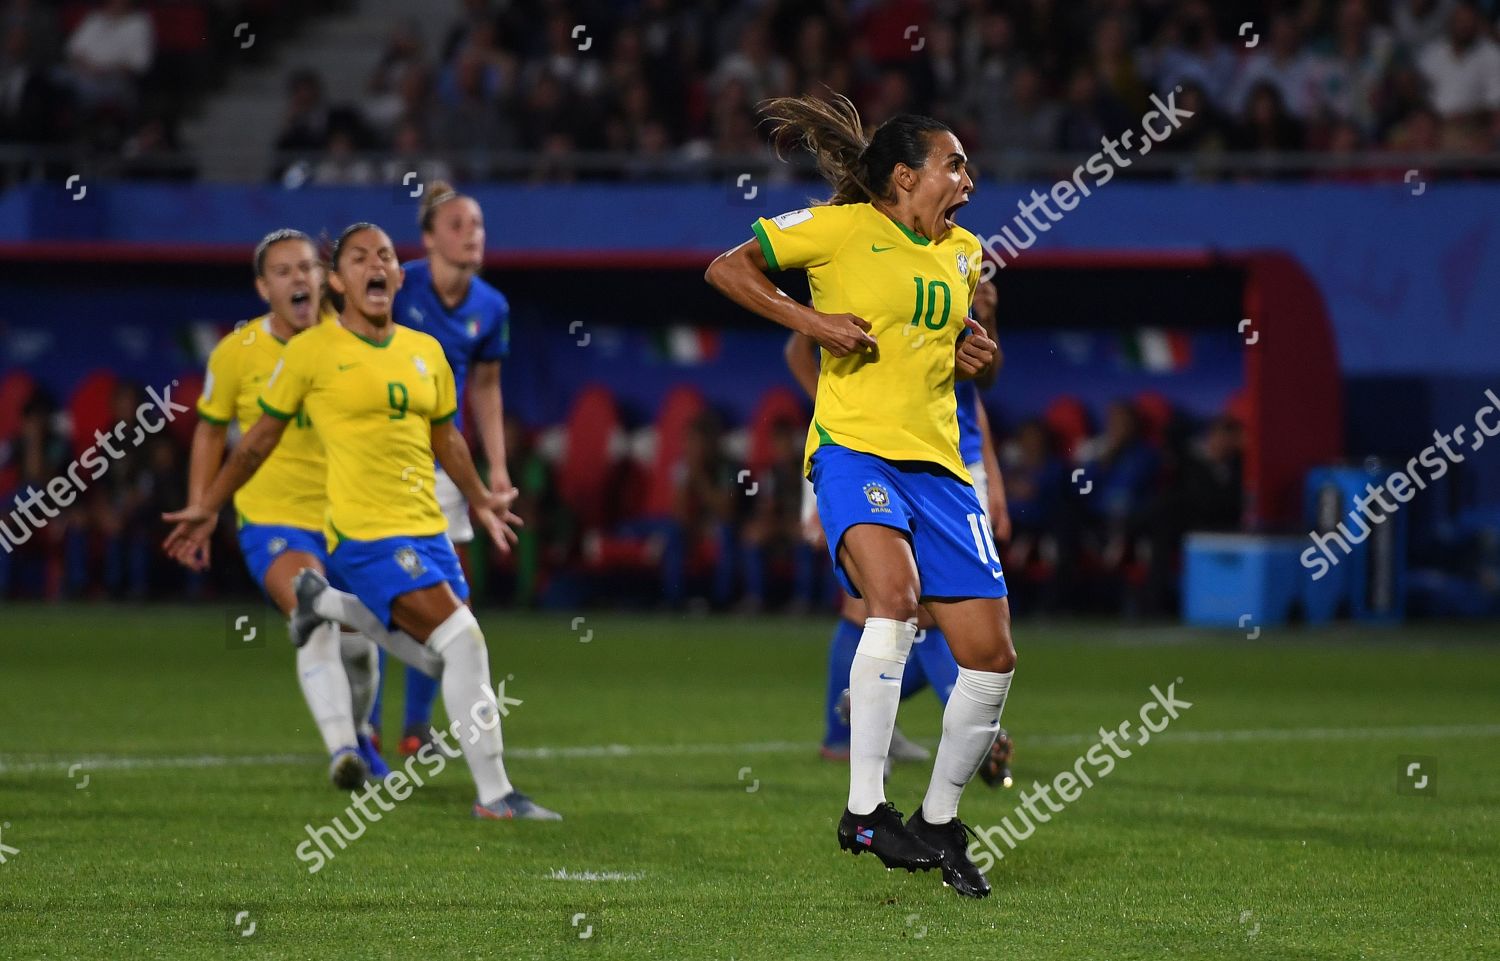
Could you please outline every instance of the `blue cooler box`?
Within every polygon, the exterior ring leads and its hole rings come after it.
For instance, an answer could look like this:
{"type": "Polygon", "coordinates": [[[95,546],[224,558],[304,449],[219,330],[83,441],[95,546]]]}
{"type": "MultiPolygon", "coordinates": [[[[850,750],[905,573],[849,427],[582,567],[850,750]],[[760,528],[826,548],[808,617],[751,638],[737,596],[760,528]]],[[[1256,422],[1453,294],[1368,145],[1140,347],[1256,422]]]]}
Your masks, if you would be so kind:
{"type": "Polygon", "coordinates": [[[1249,628],[1286,623],[1295,607],[1302,602],[1302,583],[1306,578],[1297,556],[1306,543],[1299,538],[1235,533],[1190,533],[1185,540],[1182,593],[1185,623],[1198,626],[1249,628]]]}

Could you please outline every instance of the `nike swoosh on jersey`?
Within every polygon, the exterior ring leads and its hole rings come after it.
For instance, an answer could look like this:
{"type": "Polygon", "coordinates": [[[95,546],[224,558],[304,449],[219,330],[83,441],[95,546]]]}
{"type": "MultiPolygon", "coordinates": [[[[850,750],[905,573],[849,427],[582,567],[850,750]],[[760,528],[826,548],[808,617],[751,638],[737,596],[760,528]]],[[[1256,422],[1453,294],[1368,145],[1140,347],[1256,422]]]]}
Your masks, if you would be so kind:
{"type": "Polygon", "coordinates": [[[358,361],[347,365],[339,364],[337,369],[341,372],[350,369],[354,367],[359,366],[358,361]]]}
{"type": "Polygon", "coordinates": [[[885,252],[894,249],[894,245],[885,247],[879,247],[872,243],[871,251],[876,253],[885,252]]]}

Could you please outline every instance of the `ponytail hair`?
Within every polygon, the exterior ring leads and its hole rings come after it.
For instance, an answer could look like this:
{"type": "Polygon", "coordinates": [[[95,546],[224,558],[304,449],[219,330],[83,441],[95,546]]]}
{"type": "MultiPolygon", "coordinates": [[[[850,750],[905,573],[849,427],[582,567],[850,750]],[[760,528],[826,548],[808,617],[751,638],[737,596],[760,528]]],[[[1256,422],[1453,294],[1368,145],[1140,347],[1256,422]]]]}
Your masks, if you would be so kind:
{"type": "Polygon", "coordinates": [[[925,165],[930,133],[950,132],[949,126],[933,118],[914,114],[900,114],[882,123],[868,139],[857,111],[849,98],[837,93],[829,101],[813,96],[773,98],[759,105],[765,119],[771,123],[771,140],[779,158],[798,146],[813,154],[819,174],[834,188],[834,195],[825,202],[831,206],[891,199],[891,175],[898,162],[916,170],[925,165]]]}
{"type": "Polygon", "coordinates": [[[431,231],[433,221],[438,207],[462,197],[450,183],[441,179],[436,179],[427,185],[419,209],[418,224],[424,233],[431,231]]]}

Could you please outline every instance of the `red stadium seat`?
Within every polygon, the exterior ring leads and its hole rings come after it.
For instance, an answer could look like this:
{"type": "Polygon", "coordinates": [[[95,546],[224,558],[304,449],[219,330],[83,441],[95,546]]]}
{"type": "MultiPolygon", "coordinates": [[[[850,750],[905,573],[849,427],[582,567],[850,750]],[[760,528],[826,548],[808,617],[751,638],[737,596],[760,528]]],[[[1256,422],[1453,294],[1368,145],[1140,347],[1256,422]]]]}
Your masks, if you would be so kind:
{"type": "Polygon", "coordinates": [[[35,381],[25,371],[15,370],[0,378],[0,442],[12,439],[18,431],[23,410],[36,391],[35,381]]]}
{"type": "Polygon", "coordinates": [[[209,30],[208,17],[203,5],[195,0],[158,0],[149,6],[148,11],[152,17],[157,51],[169,54],[196,54],[207,50],[209,46],[208,37],[209,30]]]}
{"type": "Polygon", "coordinates": [[[578,518],[583,528],[596,528],[607,522],[610,512],[612,480],[615,474],[612,441],[621,428],[618,407],[612,393],[605,386],[593,385],[581,391],[574,403],[567,424],[567,434],[559,480],[559,492],[563,501],[578,518]]]}
{"type": "Polygon", "coordinates": [[[790,423],[804,430],[809,420],[807,406],[801,394],[788,388],[777,386],[768,390],[763,394],[751,419],[749,449],[747,466],[757,477],[769,471],[773,457],[773,436],[779,425],[790,423]]]}
{"type": "Polygon", "coordinates": [[[1043,421],[1055,441],[1057,454],[1069,459],[1090,434],[1091,428],[1089,413],[1081,400],[1069,394],[1058,398],[1049,405],[1043,416],[1043,421]]]}
{"type": "Polygon", "coordinates": [[[672,514],[674,503],[674,472],[683,455],[686,433],[696,419],[708,408],[699,390],[686,385],[673,388],[664,399],[656,423],[656,445],[645,507],[648,516],[668,516],[672,514]]]}
{"type": "Polygon", "coordinates": [[[176,416],[170,423],[170,432],[173,437],[185,451],[190,448],[194,431],[198,422],[196,406],[204,388],[204,379],[201,374],[194,372],[180,376],[172,392],[172,401],[190,407],[189,413],[176,416]]]}
{"type": "Polygon", "coordinates": [[[107,370],[97,370],[86,376],[75,390],[68,404],[72,427],[72,442],[75,456],[81,456],[82,452],[95,444],[95,431],[107,433],[114,428],[112,402],[117,383],[116,374],[107,370]]]}
{"type": "Polygon", "coordinates": [[[1171,402],[1163,395],[1154,391],[1143,391],[1134,398],[1133,407],[1139,419],[1143,436],[1153,446],[1159,449],[1165,445],[1167,428],[1169,427],[1173,414],[1171,402]]]}

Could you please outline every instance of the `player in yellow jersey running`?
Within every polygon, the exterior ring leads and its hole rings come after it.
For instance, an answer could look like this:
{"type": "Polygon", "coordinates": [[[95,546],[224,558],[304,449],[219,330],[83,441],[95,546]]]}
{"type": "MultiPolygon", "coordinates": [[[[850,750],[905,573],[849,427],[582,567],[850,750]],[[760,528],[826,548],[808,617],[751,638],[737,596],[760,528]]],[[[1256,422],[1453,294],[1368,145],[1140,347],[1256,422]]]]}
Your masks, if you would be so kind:
{"type": "Polygon", "coordinates": [[[819,514],[838,575],[848,593],[865,600],[868,613],[850,672],[850,792],[838,829],[839,846],[856,854],[869,849],[888,867],[941,868],[944,880],[963,896],[987,897],[991,886],[966,853],[969,832],[956,815],[961,792],[991,749],[1016,662],[1003,572],[987,537],[985,514],[960,451],[954,378],[978,375],[995,359],[995,344],[967,314],[980,279],[982,247],[978,239],[951,219],[974,190],[962,145],[947,126],[931,118],[904,114],[886,121],[867,139],[851,102],[804,97],[775,99],[764,104],[779,148],[798,142],[809,149],[836,193],[827,203],[753,223],[754,238],[719,256],[707,269],[707,282],[750,311],[810,337],[824,348],[804,463],[816,490],[819,514]],[[919,604],[926,607],[944,633],[960,669],[947,706],[932,778],[922,804],[908,821],[884,796],[883,773],[899,702],[903,670],[914,640],[919,604]],[[765,274],[786,269],[806,270],[813,307],[804,307],[775,286],[765,274]]]}
{"type": "MultiPolygon", "coordinates": [[[[434,493],[434,457],[463,492],[475,516],[497,542],[514,542],[513,491],[489,492],[477,473],[464,440],[452,423],[458,407],[453,374],[436,339],[392,322],[392,303],[404,276],[389,237],[372,223],[347,227],[333,247],[329,285],[345,302],[337,323],[319,325],[292,340],[258,400],[264,415],[247,434],[198,501],[165,518],[176,523],[165,545],[174,556],[193,553],[208,538],[223,502],[254,476],[299,415],[307,414],[327,453],[329,569],[384,626],[394,625],[423,643],[440,661],[443,699],[478,792],[473,814],[480,818],[555,820],[560,817],[514,789],[503,766],[499,706],[490,683],[488,652],[477,620],[463,602],[469,593],[434,493]]],[[[324,619],[344,619],[348,596],[332,589],[311,567],[297,582],[298,608],[293,617],[294,642],[324,619]]]]}
{"type": "MultiPolygon", "coordinates": [[[[319,322],[324,273],[311,239],[299,230],[283,229],[268,234],[257,246],[253,257],[257,291],[271,310],[222,337],[210,355],[190,456],[189,499],[196,502],[222,463],[231,421],[247,432],[262,414],[256,400],[291,337],[319,322]]],[[[324,569],[327,554],[323,525],[326,502],[326,460],[321,442],[304,416],[298,418],[256,476],[234,495],[240,548],[251,575],[278,608],[289,617],[297,606],[292,580],[302,568],[324,569]]],[[[355,789],[370,775],[387,773],[378,755],[358,731],[359,708],[367,710],[378,686],[374,644],[368,637],[350,633],[341,638],[336,624],[325,624],[297,651],[298,682],[331,758],[330,778],[339,788],[355,789]]],[[[190,567],[201,570],[209,566],[209,544],[205,541],[200,551],[188,559],[190,567]]]]}

